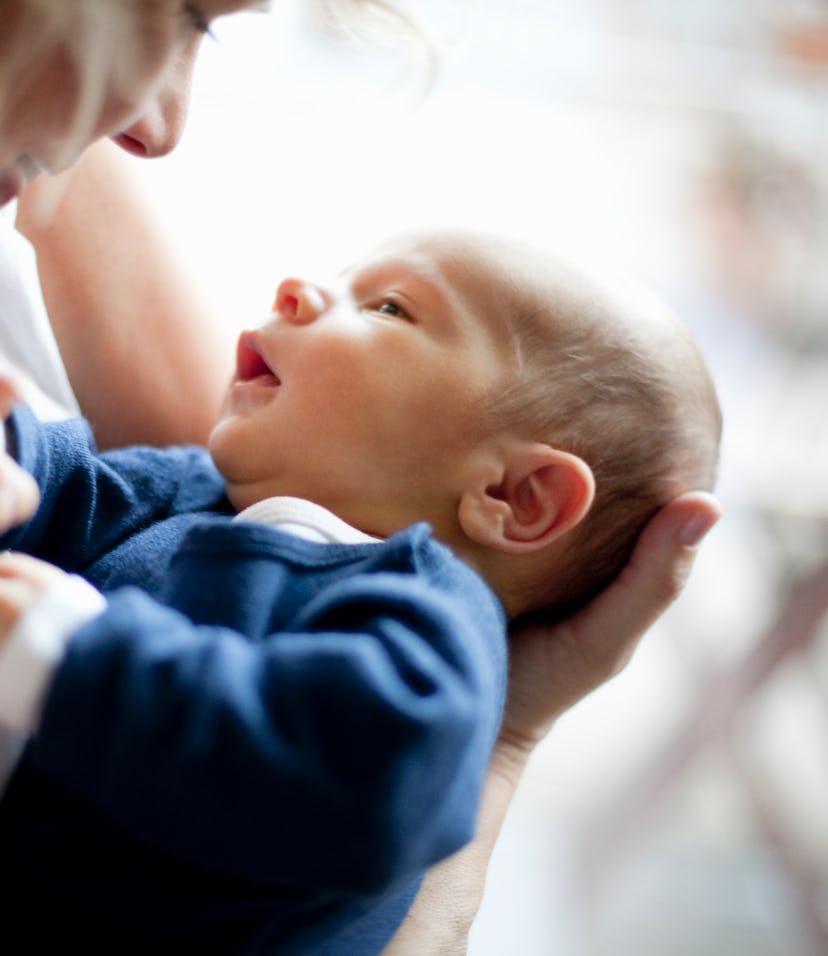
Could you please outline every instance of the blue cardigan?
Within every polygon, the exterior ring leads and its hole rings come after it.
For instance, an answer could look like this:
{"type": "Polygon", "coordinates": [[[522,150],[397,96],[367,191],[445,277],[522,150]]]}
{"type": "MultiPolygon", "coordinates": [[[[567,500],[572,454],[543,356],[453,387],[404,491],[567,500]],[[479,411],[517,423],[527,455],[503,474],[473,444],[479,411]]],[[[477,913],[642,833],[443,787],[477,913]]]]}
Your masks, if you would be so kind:
{"type": "Polygon", "coordinates": [[[13,450],[41,487],[42,504],[30,523],[3,537],[0,546],[29,552],[82,575],[108,595],[108,609],[73,636],[47,696],[42,721],[0,805],[0,891],[3,938],[24,934],[28,947],[59,952],[367,956],[380,952],[404,916],[424,870],[471,839],[485,771],[502,712],[505,680],[505,619],[502,606],[481,579],[418,525],[376,545],[323,545],[233,518],[220,476],[202,448],[131,449],[98,456],[88,426],[81,421],[42,426],[23,409],[11,418],[13,450]]]}

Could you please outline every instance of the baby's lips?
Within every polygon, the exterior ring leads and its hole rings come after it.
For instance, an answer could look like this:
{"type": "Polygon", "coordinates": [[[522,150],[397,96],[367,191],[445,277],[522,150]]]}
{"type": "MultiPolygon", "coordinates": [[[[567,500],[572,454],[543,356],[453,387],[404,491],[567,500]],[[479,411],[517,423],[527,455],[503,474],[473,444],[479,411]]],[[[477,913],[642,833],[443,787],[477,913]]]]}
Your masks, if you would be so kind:
{"type": "Polygon", "coordinates": [[[239,337],[237,349],[237,379],[241,381],[248,381],[263,375],[273,376],[278,382],[278,377],[264,357],[259,339],[255,332],[243,332],[239,337]]]}

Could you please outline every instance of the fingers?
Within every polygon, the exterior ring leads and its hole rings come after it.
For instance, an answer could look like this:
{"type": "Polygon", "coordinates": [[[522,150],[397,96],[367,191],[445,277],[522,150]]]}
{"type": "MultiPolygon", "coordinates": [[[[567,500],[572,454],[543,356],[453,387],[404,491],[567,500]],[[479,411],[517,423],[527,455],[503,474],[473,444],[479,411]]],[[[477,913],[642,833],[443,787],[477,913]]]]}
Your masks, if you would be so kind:
{"type": "Polygon", "coordinates": [[[53,566],[24,554],[6,551],[0,553],[0,647],[20,617],[63,572],[53,566]]]}
{"type": "MultiPolygon", "coordinates": [[[[28,519],[37,508],[39,501],[39,493],[35,480],[7,455],[0,452],[0,534],[28,519]]],[[[17,389],[10,379],[0,376],[0,419],[5,420],[11,412],[13,404],[19,399],[17,389]]]]}
{"type": "Polygon", "coordinates": [[[721,506],[714,496],[701,492],[691,492],[676,498],[654,516],[641,534],[629,561],[617,578],[584,608],[563,623],[570,646],[578,648],[581,664],[596,686],[619,672],[627,663],[642,636],[680,594],[690,574],[700,542],[721,517],[721,506]]]}
{"type": "MultiPolygon", "coordinates": [[[[697,553],[697,548],[707,533],[721,517],[721,506],[715,497],[706,493],[694,492],[682,495],[666,505],[653,517],[640,536],[630,560],[616,581],[600,595],[587,611],[597,614],[608,623],[613,620],[615,630],[635,638],[643,634],[677,597],[687,581],[697,553]]],[[[591,614],[587,614],[585,622],[588,626],[591,614]]]]}
{"type": "Polygon", "coordinates": [[[0,581],[7,581],[13,579],[19,580],[36,587],[45,587],[53,584],[65,578],[66,574],[63,570],[47,562],[24,553],[12,551],[0,551],[0,581]]]}
{"type": "Polygon", "coordinates": [[[698,544],[722,514],[718,501],[709,494],[692,492],[678,497],[655,515],[643,531],[629,561],[618,577],[582,609],[559,623],[528,623],[512,629],[509,696],[503,728],[514,740],[530,747],[545,734],[555,718],[624,668],[643,635],[681,592],[692,568],[698,544]]]}
{"type": "Polygon", "coordinates": [[[8,417],[12,409],[13,403],[19,399],[19,395],[15,386],[10,379],[0,376],[0,418],[4,419],[8,417]]]}
{"type": "Polygon", "coordinates": [[[39,502],[39,492],[37,484],[30,474],[23,469],[7,455],[0,453],[0,533],[7,531],[27,520],[36,512],[39,502]]]}

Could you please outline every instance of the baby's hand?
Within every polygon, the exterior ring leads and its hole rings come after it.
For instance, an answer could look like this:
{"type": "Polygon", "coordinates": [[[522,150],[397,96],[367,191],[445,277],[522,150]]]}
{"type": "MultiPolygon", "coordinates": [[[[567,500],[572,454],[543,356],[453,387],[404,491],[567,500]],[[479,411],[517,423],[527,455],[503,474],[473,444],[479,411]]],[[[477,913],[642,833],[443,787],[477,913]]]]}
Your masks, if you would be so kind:
{"type": "Polygon", "coordinates": [[[2,452],[0,456],[0,533],[4,533],[27,520],[36,512],[39,502],[39,491],[35,480],[9,456],[2,452]]]}
{"type": "Polygon", "coordinates": [[[65,572],[51,564],[21,553],[6,551],[0,553],[0,649],[20,618],[50,586],[61,583],[67,576],[65,572]]]}
{"type": "MultiPolygon", "coordinates": [[[[39,491],[33,478],[5,453],[0,453],[0,534],[29,519],[37,509],[39,501],[39,491]]],[[[13,384],[7,379],[0,377],[0,419],[5,421],[17,396],[13,384]]]]}

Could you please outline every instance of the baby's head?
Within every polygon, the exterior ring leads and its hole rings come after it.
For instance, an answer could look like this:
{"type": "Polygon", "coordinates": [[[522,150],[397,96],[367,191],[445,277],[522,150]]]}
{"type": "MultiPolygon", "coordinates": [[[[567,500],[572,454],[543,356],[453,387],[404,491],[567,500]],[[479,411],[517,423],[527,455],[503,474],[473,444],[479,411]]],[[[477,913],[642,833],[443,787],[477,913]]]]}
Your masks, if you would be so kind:
{"type": "MultiPolygon", "coordinates": [[[[552,608],[563,610],[582,603],[608,583],[623,567],[641,530],[655,512],[677,495],[690,490],[712,490],[716,474],[722,423],[715,387],[702,354],[677,316],[661,299],[626,274],[575,263],[563,257],[494,240],[490,245],[490,300],[506,312],[519,355],[511,384],[489,408],[496,428],[531,437],[586,464],[593,479],[593,493],[589,506],[563,533],[527,558],[511,604],[522,612],[552,608]]],[[[551,484],[561,475],[546,475],[551,484]]]]}
{"type": "Polygon", "coordinates": [[[679,322],[661,302],[625,278],[595,275],[538,250],[486,236],[449,232],[395,239],[324,287],[291,278],[280,284],[271,318],[257,331],[240,336],[236,373],[209,447],[227,480],[229,497],[238,510],[271,495],[294,495],[318,502],[363,531],[385,537],[418,520],[430,521],[437,536],[482,573],[502,599],[511,616],[583,600],[619,571],[645,521],[664,503],[685,490],[710,488],[714,477],[720,427],[718,404],[704,361],[679,322]]]}

